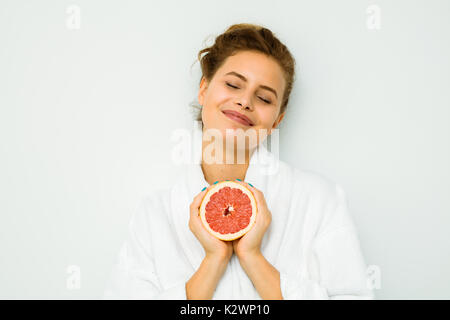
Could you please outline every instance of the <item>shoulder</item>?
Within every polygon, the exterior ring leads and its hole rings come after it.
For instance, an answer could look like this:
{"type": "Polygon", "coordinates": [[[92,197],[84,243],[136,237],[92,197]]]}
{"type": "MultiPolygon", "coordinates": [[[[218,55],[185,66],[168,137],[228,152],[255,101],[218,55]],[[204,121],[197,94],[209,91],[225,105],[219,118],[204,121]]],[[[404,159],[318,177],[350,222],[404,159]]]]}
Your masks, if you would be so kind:
{"type": "Polygon", "coordinates": [[[293,175],[297,184],[310,191],[323,196],[333,196],[338,188],[341,188],[337,182],[321,173],[309,170],[305,170],[294,168],[293,171],[293,175]]]}
{"type": "Polygon", "coordinates": [[[347,195],[340,183],[325,175],[319,172],[297,168],[287,165],[291,179],[291,184],[290,189],[293,193],[293,197],[307,200],[310,204],[324,215],[328,214],[334,210],[338,206],[347,206],[347,195]]]}
{"type": "Polygon", "coordinates": [[[296,181],[309,191],[310,200],[314,203],[314,207],[318,208],[317,212],[319,220],[320,229],[318,231],[318,236],[334,231],[345,230],[355,230],[355,227],[352,215],[349,209],[348,197],[341,184],[318,172],[301,170],[296,169],[296,181]]]}
{"type": "Polygon", "coordinates": [[[162,204],[169,193],[170,189],[166,188],[159,188],[161,189],[156,189],[146,193],[142,194],[140,197],[139,203],[144,206],[147,207],[157,206],[162,204]]]}
{"type": "Polygon", "coordinates": [[[149,192],[145,193],[140,196],[133,215],[132,220],[138,223],[147,222],[151,219],[158,219],[158,213],[165,213],[168,209],[169,193],[170,189],[156,189],[149,192]]]}
{"type": "Polygon", "coordinates": [[[339,183],[321,173],[315,171],[298,168],[291,165],[283,161],[280,161],[280,171],[282,176],[286,177],[285,181],[289,181],[288,183],[291,190],[302,193],[302,195],[306,195],[320,197],[323,199],[329,199],[335,197],[342,189],[339,183]]]}
{"type": "Polygon", "coordinates": [[[293,192],[292,196],[294,201],[300,201],[307,204],[308,214],[313,217],[312,221],[315,221],[316,227],[316,235],[319,236],[340,230],[355,230],[352,214],[350,213],[347,194],[339,183],[321,173],[309,170],[305,170],[291,167],[293,185],[291,189],[293,192]]]}

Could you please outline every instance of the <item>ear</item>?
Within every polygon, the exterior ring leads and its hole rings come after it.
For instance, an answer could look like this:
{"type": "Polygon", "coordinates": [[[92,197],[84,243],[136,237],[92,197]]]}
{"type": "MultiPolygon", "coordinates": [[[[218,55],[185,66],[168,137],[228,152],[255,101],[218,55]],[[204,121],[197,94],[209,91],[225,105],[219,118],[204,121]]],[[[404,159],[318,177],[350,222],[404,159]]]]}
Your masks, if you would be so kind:
{"type": "Polygon", "coordinates": [[[277,119],[274,123],[272,129],[276,129],[278,126],[280,122],[281,122],[285,115],[285,112],[283,112],[283,113],[279,115],[277,119]]]}
{"type": "Polygon", "coordinates": [[[201,106],[202,104],[203,106],[204,96],[209,84],[207,80],[203,75],[200,84],[200,88],[198,94],[198,100],[201,106]]]}

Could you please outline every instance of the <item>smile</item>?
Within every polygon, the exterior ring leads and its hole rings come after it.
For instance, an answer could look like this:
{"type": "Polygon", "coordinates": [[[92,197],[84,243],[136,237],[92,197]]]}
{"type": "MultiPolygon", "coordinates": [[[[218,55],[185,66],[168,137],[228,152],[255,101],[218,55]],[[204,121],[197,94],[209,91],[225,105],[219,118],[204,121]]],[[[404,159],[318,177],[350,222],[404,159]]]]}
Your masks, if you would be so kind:
{"type": "Polygon", "coordinates": [[[229,118],[229,119],[234,120],[234,121],[246,126],[251,126],[250,123],[243,119],[237,116],[227,113],[222,112],[223,114],[229,118]]]}

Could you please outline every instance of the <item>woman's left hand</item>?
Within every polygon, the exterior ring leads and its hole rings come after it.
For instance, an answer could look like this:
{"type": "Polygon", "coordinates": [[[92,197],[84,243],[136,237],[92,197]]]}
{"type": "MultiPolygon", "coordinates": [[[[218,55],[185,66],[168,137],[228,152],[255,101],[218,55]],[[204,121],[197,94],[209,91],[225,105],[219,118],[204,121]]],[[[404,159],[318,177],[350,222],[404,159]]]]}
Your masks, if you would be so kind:
{"type": "Polygon", "coordinates": [[[233,249],[235,253],[238,257],[240,259],[249,255],[258,254],[261,252],[260,249],[262,239],[272,220],[272,216],[270,211],[267,206],[264,195],[261,191],[249,185],[248,183],[239,181],[234,181],[241,184],[250,189],[255,197],[257,208],[258,210],[255,223],[251,229],[243,236],[239,239],[233,240],[233,249]]]}

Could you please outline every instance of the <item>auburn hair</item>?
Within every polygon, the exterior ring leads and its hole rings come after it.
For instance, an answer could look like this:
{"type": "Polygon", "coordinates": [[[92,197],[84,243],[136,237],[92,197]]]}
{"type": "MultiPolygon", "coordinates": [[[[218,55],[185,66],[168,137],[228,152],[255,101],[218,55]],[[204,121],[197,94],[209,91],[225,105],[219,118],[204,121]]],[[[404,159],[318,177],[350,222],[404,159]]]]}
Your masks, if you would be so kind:
{"type": "MultiPolygon", "coordinates": [[[[222,66],[227,58],[241,51],[250,50],[260,52],[275,59],[279,64],[284,73],[286,84],[285,90],[282,96],[282,100],[279,114],[282,114],[286,110],[295,78],[295,60],[286,46],[268,29],[259,25],[244,23],[232,25],[223,33],[216,37],[214,44],[199,51],[197,58],[200,63],[202,74],[201,81],[204,76],[209,83],[218,69],[222,66]]],[[[198,110],[196,117],[196,121],[202,121],[201,110],[201,106],[194,105],[198,110]]]]}

